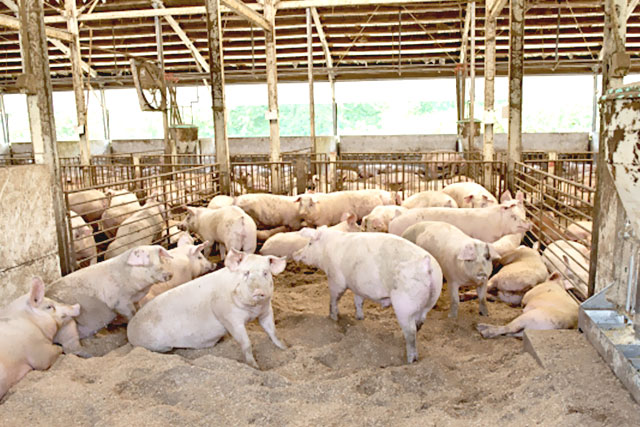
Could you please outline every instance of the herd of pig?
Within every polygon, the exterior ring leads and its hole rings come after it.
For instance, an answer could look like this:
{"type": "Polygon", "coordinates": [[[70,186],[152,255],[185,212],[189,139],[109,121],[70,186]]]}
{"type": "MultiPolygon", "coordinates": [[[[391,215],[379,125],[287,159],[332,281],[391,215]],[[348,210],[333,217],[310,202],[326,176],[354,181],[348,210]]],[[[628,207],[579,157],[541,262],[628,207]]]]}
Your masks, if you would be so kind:
{"type": "MultiPolygon", "coordinates": [[[[210,348],[228,332],[239,344],[248,365],[258,368],[244,324],[257,318],[275,346],[285,350],[286,346],[276,335],[271,299],[274,291],[273,276],[283,271],[290,259],[320,268],[326,273],[330,296],[330,318],[338,320],[338,301],[348,288],[353,292],[357,319],[364,319],[363,303],[366,298],[386,307],[391,305],[406,341],[407,362],[417,361],[417,333],[439,298],[445,278],[451,297],[449,317],[457,318],[461,287],[476,287],[480,315],[488,316],[487,298],[489,293],[512,305],[525,304],[523,314],[504,327],[478,323],[477,328],[484,337],[522,334],[523,329],[572,328],[577,324],[577,303],[564,291],[568,285],[557,272],[550,271],[537,249],[519,245],[531,225],[525,216],[522,193],[502,195],[500,202],[482,186],[469,182],[452,184],[440,191],[427,191],[413,195],[399,206],[393,194],[383,190],[342,191],[331,193],[311,193],[290,197],[264,193],[214,197],[207,207],[189,207],[175,248],[166,251],[163,247],[124,239],[104,262],[93,263],[45,286],[39,278],[34,278],[30,292],[0,309],[0,398],[31,369],[47,369],[62,351],[90,358],[80,342],[111,323],[126,323],[129,343],[162,353],[175,348],[210,348]],[[225,266],[216,270],[206,257],[216,244],[225,266]],[[203,242],[196,245],[193,234],[203,242]],[[264,242],[257,255],[258,242],[264,242]]],[[[99,215],[102,221],[119,216],[117,209],[134,201],[117,201],[125,193],[110,195],[111,204],[99,215]]],[[[134,213],[125,220],[106,228],[116,236],[111,245],[119,241],[120,230],[131,222],[134,213]]],[[[97,220],[95,212],[77,204],[79,216],[89,223],[97,220]]],[[[156,197],[149,198],[151,217],[164,214],[156,197]]],[[[555,243],[581,252],[580,243],[564,240],[555,243]]],[[[134,227],[125,237],[141,230],[134,227]]]]}

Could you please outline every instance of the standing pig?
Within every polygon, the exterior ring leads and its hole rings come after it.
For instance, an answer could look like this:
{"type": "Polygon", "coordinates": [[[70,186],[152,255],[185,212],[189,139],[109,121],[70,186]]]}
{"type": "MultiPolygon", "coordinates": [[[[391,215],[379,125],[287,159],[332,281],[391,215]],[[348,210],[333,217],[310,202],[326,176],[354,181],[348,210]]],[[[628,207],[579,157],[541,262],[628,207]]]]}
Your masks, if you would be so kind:
{"type": "Polygon", "coordinates": [[[52,343],[54,337],[59,328],[81,312],[78,304],[71,306],[59,303],[44,297],[45,292],[44,284],[40,278],[34,278],[30,292],[18,298],[0,311],[0,399],[4,396],[8,389],[17,383],[32,369],[44,370],[49,368],[62,352],[62,348],[52,343]]]}
{"type": "Polygon", "coordinates": [[[364,319],[363,304],[365,298],[378,302],[384,307],[392,305],[405,338],[408,364],[417,361],[416,334],[421,327],[429,310],[436,304],[442,289],[442,271],[436,259],[423,249],[397,236],[377,233],[344,233],[323,227],[317,230],[306,228],[300,233],[309,240],[306,246],[294,254],[294,260],[318,267],[326,273],[331,298],[330,305],[330,317],[334,320],[338,320],[338,301],[348,288],[353,292],[357,319],[364,319]]]}
{"type": "Polygon", "coordinates": [[[144,347],[152,351],[165,352],[175,348],[202,348],[214,346],[228,331],[240,345],[247,363],[257,369],[258,365],[255,360],[245,324],[257,318],[260,324],[276,346],[282,349],[287,348],[276,336],[271,299],[273,292],[273,275],[277,275],[285,269],[287,263],[284,259],[270,256],[266,257],[238,252],[231,248],[225,260],[225,268],[198,278],[162,294],[143,307],[130,322],[127,329],[128,340],[132,345],[144,347]]]}
{"type": "Polygon", "coordinates": [[[68,201],[69,209],[74,211],[83,217],[88,222],[93,222],[99,220],[109,205],[109,199],[102,191],[96,190],[83,190],[83,191],[68,194],[68,201]]]}
{"type": "Polygon", "coordinates": [[[538,250],[538,244],[532,248],[522,246],[500,258],[499,263],[503,265],[502,269],[491,278],[488,283],[489,292],[497,292],[499,298],[506,303],[514,305],[520,305],[523,294],[533,287],[546,280],[548,276],[547,269],[538,250]]]}
{"type": "Polygon", "coordinates": [[[74,211],[70,211],[72,238],[76,263],[77,267],[84,267],[95,264],[97,261],[97,252],[96,243],[93,234],[93,229],[87,225],[83,218],[74,211]]]}
{"type": "Polygon", "coordinates": [[[135,303],[145,296],[153,284],[169,281],[173,277],[168,265],[172,256],[161,246],[139,246],[113,258],[74,272],[57,280],[47,287],[47,295],[56,300],[69,304],[80,304],[81,310],[78,317],[60,328],[53,341],[62,345],[65,352],[86,356],[87,354],[82,348],[79,340],[90,336],[109,324],[119,315],[129,320],[135,312],[135,303]]]}
{"type": "Polygon", "coordinates": [[[234,204],[246,212],[255,222],[261,229],[265,228],[267,229],[282,226],[286,226],[293,230],[299,230],[301,227],[301,219],[299,215],[298,208],[294,197],[264,193],[257,193],[255,194],[246,194],[236,197],[234,204]]]}
{"type": "Polygon", "coordinates": [[[202,253],[203,249],[210,244],[207,241],[199,245],[189,244],[185,238],[178,243],[178,247],[168,251],[172,257],[169,269],[173,276],[171,280],[153,285],[143,299],[139,301],[138,306],[141,307],[150,301],[155,297],[182,284],[192,280],[206,273],[213,271],[215,266],[204,257],[202,253]]]}
{"type": "Polygon", "coordinates": [[[440,191],[427,190],[415,194],[405,200],[400,206],[404,207],[408,209],[432,207],[438,207],[457,208],[458,206],[455,200],[450,196],[440,191]]]}
{"type": "Polygon", "coordinates": [[[362,219],[362,224],[365,232],[387,232],[389,223],[396,217],[401,215],[407,211],[406,208],[399,206],[389,206],[385,205],[375,207],[371,213],[362,219]]]}
{"type": "Polygon", "coordinates": [[[389,225],[389,233],[400,235],[410,226],[422,221],[441,221],[454,225],[469,236],[490,243],[494,242],[507,234],[520,233],[528,231],[531,225],[526,219],[522,211],[516,203],[510,203],[483,208],[469,209],[433,208],[421,208],[411,209],[406,213],[391,221],[389,225]]]}
{"type": "Polygon", "coordinates": [[[109,200],[109,206],[102,215],[102,229],[109,238],[115,237],[117,229],[123,221],[136,212],[140,210],[141,206],[135,194],[131,193],[126,190],[108,190],[106,193],[109,200]]]}
{"type": "Polygon", "coordinates": [[[237,206],[228,206],[215,209],[191,207],[187,207],[188,214],[181,226],[191,232],[197,233],[205,241],[220,243],[220,251],[221,259],[224,259],[227,250],[233,249],[250,253],[254,253],[257,245],[257,228],[253,219],[237,206]]]}
{"type": "Polygon", "coordinates": [[[451,303],[449,314],[449,318],[456,318],[458,314],[459,298],[458,293],[460,286],[478,286],[479,310],[480,315],[488,316],[488,310],[486,302],[487,281],[493,269],[492,261],[500,257],[490,244],[468,236],[455,226],[441,222],[425,221],[414,225],[405,230],[402,237],[420,246],[436,258],[442,269],[450,293],[451,303]]]}
{"type": "Polygon", "coordinates": [[[498,204],[497,199],[487,190],[479,184],[472,182],[460,182],[447,185],[442,191],[454,199],[460,208],[482,208],[498,204]]]}
{"type": "Polygon", "coordinates": [[[384,204],[381,195],[375,190],[357,190],[353,191],[342,191],[330,193],[303,194],[296,199],[299,204],[299,214],[308,226],[320,226],[324,225],[329,226],[334,225],[340,222],[343,214],[346,212],[351,212],[357,215],[358,219],[361,219],[368,214],[376,207],[384,204]]]}

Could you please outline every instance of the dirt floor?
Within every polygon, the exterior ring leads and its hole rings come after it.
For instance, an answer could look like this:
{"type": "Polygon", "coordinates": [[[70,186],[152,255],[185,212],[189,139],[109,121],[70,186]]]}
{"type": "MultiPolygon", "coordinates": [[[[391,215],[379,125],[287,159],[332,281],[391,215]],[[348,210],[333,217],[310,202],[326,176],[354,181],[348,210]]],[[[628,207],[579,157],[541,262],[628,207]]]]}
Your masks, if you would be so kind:
{"type": "MultiPolygon", "coordinates": [[[[98,336],[84,343],[91,351],[107,355],[86,359],[63,355],[48,372],[31,372],[0,402],[0,426],[63,426],[266,425],[297,425],[492,426],[497,425],[640,426],[640,409],[593,349],[579,337],[584,346],[577,357],[542,369],[522,348],[522,341],[514,338],[483,340],[474,328],[479,319],[476,301],[463,302],[458,320],[447,319],[449,301],[445,291],[419,334],[419,362],[406,366],[404,340],[391,308],[383,309],[367,301],[364,321],[356,321],[351,293],[346,293],[340,304],[341,316],[337,323],[328,318],[329,295],[324,274],[301,264],[290,263],[286,271],[276,278],[273,304],[278,335],[291,347],[283,352],[274,346],[256,323],[248,325],[260,372],[243,363],[239,346],[229,336],[212,349],[159,354],[128,345],[122,328],[98,336]]],[[[495,301],[490,307],[489,323],[505,323],[521,311],[495,301]]]]}

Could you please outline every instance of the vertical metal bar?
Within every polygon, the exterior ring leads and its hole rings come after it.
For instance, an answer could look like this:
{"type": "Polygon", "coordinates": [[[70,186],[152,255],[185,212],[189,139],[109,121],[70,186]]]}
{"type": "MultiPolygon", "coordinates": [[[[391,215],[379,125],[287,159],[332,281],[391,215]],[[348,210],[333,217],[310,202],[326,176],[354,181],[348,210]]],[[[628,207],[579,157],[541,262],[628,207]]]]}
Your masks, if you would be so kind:
{"type": "Polygon", "coordinates": [[[522,157],[522,96],[524,33],[524,0],[510,0],[510,43],[509,48],[510,52],[509,61],[509,120],[507,176],[508,178],[508,188],[513,191],[514,185],[515,162],[520,162],[522,157]]]}
{"type": "Polygon", "coordinates": [[[309,111],[310,133],[312,156],[313,160],[317,159],[316,129],[315,128],[315,112],[314,89],[313,62],[313,44],[312,23],[311,10],[307,7],[306,12],[307,47],[307,68],[308,74],[309,96],[309,111]]]}

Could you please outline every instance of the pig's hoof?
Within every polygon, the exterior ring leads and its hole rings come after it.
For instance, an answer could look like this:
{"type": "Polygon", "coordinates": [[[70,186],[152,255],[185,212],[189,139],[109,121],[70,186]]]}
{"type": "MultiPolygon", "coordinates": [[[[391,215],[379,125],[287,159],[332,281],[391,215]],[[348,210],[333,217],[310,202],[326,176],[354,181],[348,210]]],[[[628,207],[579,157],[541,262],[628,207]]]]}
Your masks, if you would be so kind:
{"type": "Polygon", "coordinates": [[[80,350],[78,351],[71,353],[75,355],[77,356],[86,359],[94,357],[93,356],[93,355],[84,350],[80,350]]]}
{"type": "Polygon", "coordinates": [[[364,319],[364,315],[362,314],[360,315],[356,314],[355,318],[358,320],[362,320],[364,319]]]}
{"type": "Polygon", "coordinates": [[[487,308],[486,307],[484,308],[480,308],[479,313],[482,316],[489,316],[489,312],[487,308]]]}

